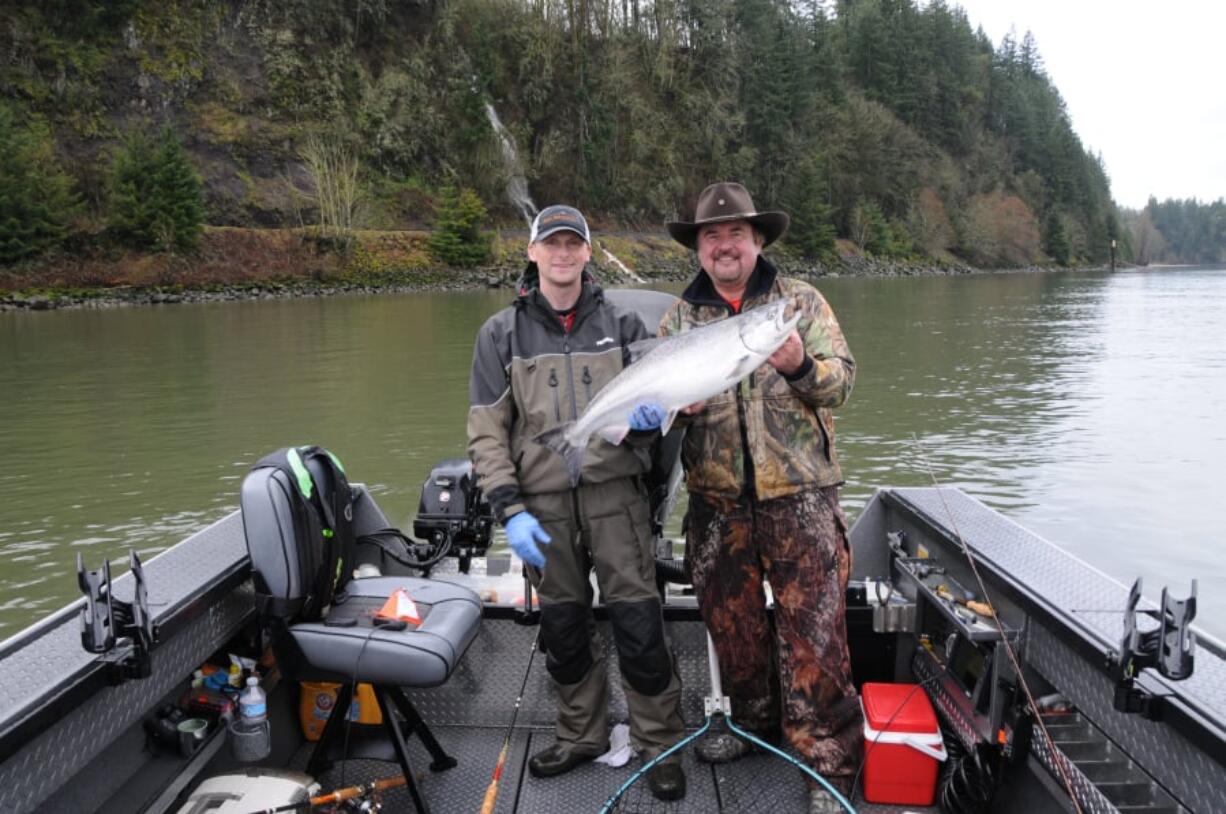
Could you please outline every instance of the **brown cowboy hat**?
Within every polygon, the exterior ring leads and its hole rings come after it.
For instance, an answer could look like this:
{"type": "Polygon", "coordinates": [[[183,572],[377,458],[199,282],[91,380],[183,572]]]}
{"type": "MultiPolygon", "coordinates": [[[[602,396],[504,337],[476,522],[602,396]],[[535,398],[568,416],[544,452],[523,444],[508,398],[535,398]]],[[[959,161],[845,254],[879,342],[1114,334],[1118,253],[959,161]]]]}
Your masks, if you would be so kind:
{"type": "Polygon", "coordinates": [[[705,224],[739,220],[746,220],[764,235],[764,246],[769,245],[782,236],[788,227],[791,218],[784,212],[757,212],[749,193],[741,184],[733,182],[721,182],[707,186],[699,196],[693,222],[675,221],[666,224],[669,233],[678,242],[691,249],[696,249],[698,230],[705,224]]]}

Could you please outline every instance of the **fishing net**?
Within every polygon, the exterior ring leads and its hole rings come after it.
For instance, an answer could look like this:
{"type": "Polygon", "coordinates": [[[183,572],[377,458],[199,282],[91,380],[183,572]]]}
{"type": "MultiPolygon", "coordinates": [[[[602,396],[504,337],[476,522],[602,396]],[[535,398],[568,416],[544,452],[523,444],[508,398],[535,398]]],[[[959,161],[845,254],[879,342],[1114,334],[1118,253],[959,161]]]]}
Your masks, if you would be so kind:
{"type": "MultiPolygon", "coordinates": [[[[614,797],[607,801],[602,811],[624,814],[681,814],[691,812],[712,812],[777,814],[808,810],[809,788],[818,781],[805,779],[810,771],[792,754],[782,751],[759,751],[731,763],[708,765],[693,759],[690,747],[696,739],[693,735],[684,745],[690,756],[683,761],[687,776],[687,795],[678,801],[657,800],[651,792],[646,777],[649,767],[645,766],[633,774],[614,797]]],[[[715,731],[725,725],[718,717],[710,728],[715,731]]],[[[760,747],[770,746],[759,742],[760,747]]]]}
{"type": "Polygon", "coordinates": [[[826,789],[851,814],[855,811],[823,778],[785,749],[766,742],[740,728],[721,711],[728,709],[727,699],[723,697],[714,650],[708,638],[708,654],[712,695],[707,700],[708,716],[703,726],[670,749],[631,773],[599,810],[602,814],[680,814],[691,812],[741,814],[780,814],[784,812],[807,811],[810,789],[819,786],[826,789]],[[707,734],[729,733],[754,746],[751,754],[729,763],[707,764],[695,760],[692,746],[707,734]],[[651,792],[647,775],[660,761],[681,759],[687,778],[687,793],[683,799],[675,801],[658,800],[651,792]]]}

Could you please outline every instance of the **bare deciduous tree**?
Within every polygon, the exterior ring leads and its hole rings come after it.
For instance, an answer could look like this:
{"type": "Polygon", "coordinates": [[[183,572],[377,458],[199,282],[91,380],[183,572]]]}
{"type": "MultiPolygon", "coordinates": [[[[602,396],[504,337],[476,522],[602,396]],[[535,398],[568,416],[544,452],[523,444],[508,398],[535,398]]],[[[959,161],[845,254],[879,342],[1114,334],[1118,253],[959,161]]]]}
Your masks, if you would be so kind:
{"type": "Polygon", "coordinates": [[[1166,246],[1164,235],[1155,227],[1148,208],[1141,212],[1139,216],[1131,225],[1131,229],[1136,263],[1143,266],[1147,265],[1155,260],[1159,259],[1166,246]]]}
{"type": "Polygon", "coordinates": [[[356,222],[362,196],[359,180],[360,166],[357,156],[339,139],[324,135],[310,135],[298,153],[310,177],[312,189],[293,188],[296,194],[314,205],[317,213],[317,228],[320,236],[332,238],[347,238],[356,222]]]}

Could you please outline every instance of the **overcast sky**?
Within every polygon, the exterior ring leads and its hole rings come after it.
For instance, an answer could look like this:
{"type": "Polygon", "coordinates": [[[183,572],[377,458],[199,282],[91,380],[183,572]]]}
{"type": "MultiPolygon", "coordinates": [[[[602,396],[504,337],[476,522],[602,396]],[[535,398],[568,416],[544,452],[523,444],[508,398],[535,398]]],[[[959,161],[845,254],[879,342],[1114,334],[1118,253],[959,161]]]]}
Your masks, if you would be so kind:
{"type": "Polygon", "coordinates": [[[1197,197],[1204,203],[1226,196],[1226,64],[1221,49],[1226,29],[1226,2],[1218,0],[948,0],[964,8],[973,29],[981,25],[996,46],[1012,26],[1019,41],[1030,29],[1052,80],[1064,99],[1075,130],[1091,153],[1102,153],[1116,203],[1129,208],[1142,208],[1150,194],[1160,199],[1197,197]]]}

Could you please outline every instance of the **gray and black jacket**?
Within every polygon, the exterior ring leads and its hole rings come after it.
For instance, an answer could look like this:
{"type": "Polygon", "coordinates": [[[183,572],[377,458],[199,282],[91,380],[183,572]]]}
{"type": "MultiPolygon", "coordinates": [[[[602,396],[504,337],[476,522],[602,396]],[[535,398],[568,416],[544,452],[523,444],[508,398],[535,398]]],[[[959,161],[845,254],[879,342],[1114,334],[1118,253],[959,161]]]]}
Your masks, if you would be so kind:
{"type": "MultiPolygon", "coordinates": [[[[476,341],[469,392],[470,404],[467,425],[468,451],[481,487],[501,521],[525,509],[521,496],[569,490],[571,486],[564,459],[532,439],[542,432],[577,418],[597,393],[629,363],[628,345],[649,335],[639,317],[606,301],[601,289],[586,272],[571,331],[565,332],[555,311],[537,287],[539,278],[535,264],[530,263],[521,279],[516,302],[491,317],[481,328],[476,341]]],[[[590,485],[624,477],[642,476],[649,467],[649,453],[641,445],[614,445],[594,436],[583,457],[582,483],[590,485]]]]}

